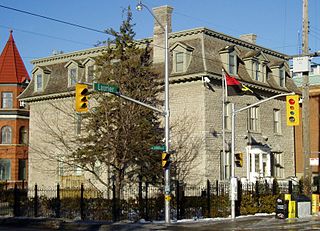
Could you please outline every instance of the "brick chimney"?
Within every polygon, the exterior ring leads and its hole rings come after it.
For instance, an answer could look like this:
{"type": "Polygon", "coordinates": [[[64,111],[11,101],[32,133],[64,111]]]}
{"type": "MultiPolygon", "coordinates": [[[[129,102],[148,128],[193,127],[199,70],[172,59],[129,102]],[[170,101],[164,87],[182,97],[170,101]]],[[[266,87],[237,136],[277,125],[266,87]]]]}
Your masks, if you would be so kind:
{"type": "Polygon", "coordinates": [[[240,39],[250,43],[256,44],[257,35],[252,33],[248,34],[240,35],[240,39]]]}
{"type": "MultiPolygon", "coordinates": [[[[153,41],[154,45],[153,50],[153,62],[155,63],[159,63],[164,62],[164,56],[165,52],[164,50],[165,44],[164,46],[165,33],[164,29],[160,26],[156,20],[154,20],[154,30],[153,41]]],[[[168,26],[168,33],[172,32],[172,27],[171,23],[172,19],[172,14],[173,8],[169,6],[166,5],[164,6],[157,7],[152,9],[155,16],[161,24],[163,27],[168,26]]]]}

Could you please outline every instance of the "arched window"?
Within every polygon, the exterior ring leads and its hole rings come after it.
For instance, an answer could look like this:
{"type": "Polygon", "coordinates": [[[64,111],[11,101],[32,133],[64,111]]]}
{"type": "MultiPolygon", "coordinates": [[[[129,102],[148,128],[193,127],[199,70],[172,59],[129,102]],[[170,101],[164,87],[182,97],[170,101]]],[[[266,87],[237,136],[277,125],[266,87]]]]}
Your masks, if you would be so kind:
{"type": "Polygon", "coordinates": [[[22,126],[19,131],[19,144],[28,144],[28,132],[26,128],[27,127],[22,126]]]}
{"type": "Polygon", "coordinates": [[[1,143],[4,144],[11,144],[12,142],[12,130],[10,126],[4,126],[3,128],[2,126],[1,133],[1,143]]]}

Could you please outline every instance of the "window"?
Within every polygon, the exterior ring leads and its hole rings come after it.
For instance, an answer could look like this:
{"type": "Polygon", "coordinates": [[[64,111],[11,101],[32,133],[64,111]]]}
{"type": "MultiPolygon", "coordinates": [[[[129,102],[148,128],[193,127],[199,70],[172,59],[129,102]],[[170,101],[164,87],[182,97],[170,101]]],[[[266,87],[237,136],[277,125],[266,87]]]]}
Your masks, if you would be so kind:
{"type": "Polygon", "coordinates": [[[19,144],[27,144],[28,142],[28,132],[26,128],[26,126],[25,128],[24,126],[20,128],[19,133],[19,144]]]}
{"type": "Polygon", "coordinates": [[[72,68],[70,69],[69,70],[69,86],[73,86],[77,83],[77,79],[76,72],[77,72],[76,68],[72,68]]]}
{"type": "Polygon", "coordinates": [[[11,161],[8,159],[0,159],[0,180],[10,180],[11,178],[11,161]]]}
{"type": "Polygon", "coordinates": [[[41,91],[43,88],[43,83],[42,74],[37,74],[36,77],[36,89],[37,91],[41,91]]]}
{"type": "Polygon", "coordinates": [[[248,129],[249,131],[258,132],[260,131],[260,127],[259,114],[259,107],[253,107],[248,110],[248,129]]]}
{"type": "Polygon", "coordinates": [[[237,74],[236,71],[236,56],[232,53],[230,53],[229,56],[229,74],[233,75],[237,74]]]}
{"type": "Polygon", "coordinates": [[[274,153],[272,156],[272,173],[273,177],[278,178],[283,178],[284,176],[284,171],[282,153],[274,153]]]}
{"type": "Polygon", "coordinates": [[[260,65],[258,61],[255,61],[254,63],[255,67],[255,71],[254,78],[255,80],[259,81],[259,71],[260,73],[259,67],[260,65]]]}
{"type": "Polygon", "coordinates": [[[92,82],[94,78],[94,67],[92,64],[91,66],[87,66],[86,70],[87,68],[87,82],[92,82]]]}
{"type": "Polygon", "coordinates": [[[280,69],[279,72],[279,84],[281,87],[285,87],[285,73],[283,69],[280,69]]]}
{"type": "Polygon", "coordinates": [[[1,143],[4,144],[11,144],[12,142],[12,131],[11,127],[7,126],[3,126],[5,127],[2,127],[1,132],[1,143]]]}
{"type": "Polygon", "coordinates": [[[281,134],[281,121],[280,110],[278,109],[274,109],[273,112],[273,121],[274,133],[277,134],[281,134]]]}
{"type": "Polygon", "coordinates": [[[13,93],[11,92],[2,92],[2,108],[12,108],[13,106],[13,93]]]}
{"type": "Polygon", "coordinates": [[[184,68],[184,56],[183,52],[179,52],[177,53],[176,54],[176,72],[183,72],[184,68]]]}
{"type": "Polygon", "coordinates": [[[26,160],[24,159],[19,159],[19,163],[18,176],[18,180],[26,180],[26,160]]]}
{"type": "Polygon", "coordinates": [[[225,130],[231,130],[231,105],[230,103],[226,103],[225,105],[225,109],[224,122],[225,122],[224,126],[225,130]]]}
{"type": "Polygon", "coordinates": [[[225,156],[221,150],[220,155],[220,179],[222,180],[226,180],[230,179],[231,171],[231,163],[230,165],[231,159],[231,153],[229,152],[225,152],[225,156]]]}

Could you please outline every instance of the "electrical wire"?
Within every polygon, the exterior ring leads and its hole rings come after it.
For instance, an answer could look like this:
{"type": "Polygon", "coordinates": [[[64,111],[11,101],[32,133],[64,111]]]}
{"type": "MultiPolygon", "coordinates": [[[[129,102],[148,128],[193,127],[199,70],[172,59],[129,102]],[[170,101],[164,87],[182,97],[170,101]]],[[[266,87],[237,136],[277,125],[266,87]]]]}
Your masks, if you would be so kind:
{"type": "Polygon", "coordinates": [[[88,27],[73,23],[50,17],[45,16],[22,10],[6,6],[2,5],[0,5],[0,7],[14,11],[30,15],[37,17],[38,17],[53,21],[68,25],[84,29],[100,33],[106,34],[106,31],[104,31],[93,28],[88,27]]]}

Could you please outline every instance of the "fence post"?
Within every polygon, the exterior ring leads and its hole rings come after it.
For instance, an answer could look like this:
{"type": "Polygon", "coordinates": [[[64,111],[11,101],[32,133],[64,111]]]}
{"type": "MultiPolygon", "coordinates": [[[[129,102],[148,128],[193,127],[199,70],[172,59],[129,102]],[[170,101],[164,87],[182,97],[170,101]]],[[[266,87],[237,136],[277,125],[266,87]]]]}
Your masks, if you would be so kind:
{"type": "Polygon", "coordinates": [[[216,180],[216,196],[219,196],[219,182],[220,181],[216,180]]]}
{"type": "Polygon", "coordinates": [[[81,184],[80,195],[80,212],[81,220],[84,220],[85,217],[84,212],[84,188],[83,184],[81,184]]]}
{"type": "Polygon", "coordinates": [[[140,174],[139,176],[138,189],[138,193],[139,209],[139,214],[140,218],[144,218],[144,208],[143,204],[142,189],[142,177],[140,174]]]}
{"type": "Polygon", "coordinates": [[[57,184],[57,191],[56,206],[56,218],[60,218],[61,201],[60,198],[60,186],[61,185],[57,184]]]}
{"type": "Polygon", "coordinates": [[[292,194],[293,189],[292,191],[293,188],[292,187],[292,182],[290,179],[288,182],[288,193],[291,194],[292,194]]]}
{"type": "Polygon", "coordinates": [[[316,182],[317,190],[317,194],[319,194],[320,192],[320,177],[319,176],[315,179],[317,179],[316,182]]]}
{"type": "Polygon", "coordinates": [[[35,191],[34,194],[35,192],[34,197],[34,216],[37,217],[38,215],[38,189],[37,184],[35,184],[34,191],[35,191]]]}
{"type": "Polygon", "coordinates": [[[181,219],[180,218],[180,189],[179,182],[180,181],[176,180],[176,198],[177,214],[177,220],[181,219]]]}
{"type": "Polygon", "coordinates": [[[116,222],[117,220],[117,214],[116,210],[117,212],[116,201],[116,192],[114,179],[113,178],[112,187],[112,218],[113,222],[116,222]]]}
{"type": "Polygon", "coordinates": [[[210,202],[211,192],[211,187],[210,182],[211,181],[207,180],[207,210],[208,214],[207,212],[209,219],[211,216],[211,202],[210,204],[211,200],[210,202]]]}
{"type": "Polygon", "coordinates": [[[146,188],[145,199],[145,204],[146,218],[147,222],[149,220],[149,216],[148,201],[148,190],[149,184],[147,181],[145,184],[146,188]]]}
{"type": "Polygon", "coordinates": [[[16,183],[15,182],[14,191],[14,203],[13,214],[16,218],[16,216],[20,216],[20,207],[19,202],[20,204],[19,197],[19,191],[16,183]]]}

